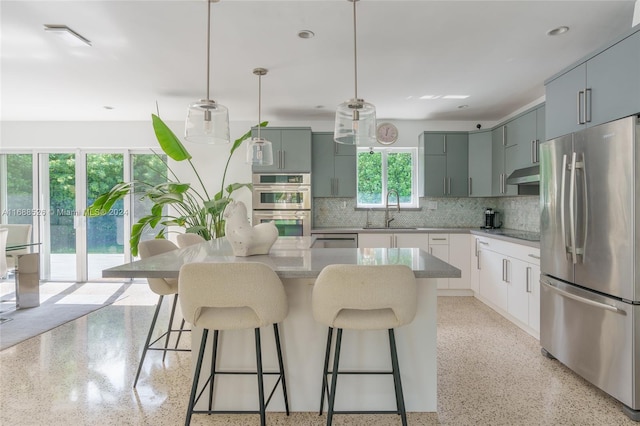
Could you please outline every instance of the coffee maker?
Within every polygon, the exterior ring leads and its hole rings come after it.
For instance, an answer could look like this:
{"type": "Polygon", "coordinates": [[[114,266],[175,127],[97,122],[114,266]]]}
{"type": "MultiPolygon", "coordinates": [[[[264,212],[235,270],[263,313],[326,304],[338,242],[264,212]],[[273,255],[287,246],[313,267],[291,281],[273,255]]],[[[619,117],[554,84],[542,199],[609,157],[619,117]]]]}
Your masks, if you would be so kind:
{"type": "Polygon", "coordinates": [[[499,212],[495,211],[491,208],[486,208],[484,215],[485,215],[484,226],[481,228],[489,229],[493,229],[498,228],[503,224],[498,220],[499,216],[499,212]]]}

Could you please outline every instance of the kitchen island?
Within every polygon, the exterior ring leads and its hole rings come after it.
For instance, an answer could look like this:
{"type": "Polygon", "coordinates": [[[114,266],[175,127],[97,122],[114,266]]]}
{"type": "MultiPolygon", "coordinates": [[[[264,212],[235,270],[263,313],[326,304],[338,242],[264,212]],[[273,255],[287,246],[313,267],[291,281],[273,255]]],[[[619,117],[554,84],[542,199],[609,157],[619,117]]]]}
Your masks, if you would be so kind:
{"type": "MultiPolygon", "coordinates": [[[[319,407],[326,334],[326,327],[314,321],[311,309],[311,295],[315,278],[325,266],[332,264],[364,264],[368,265],[403,264],[411,267],[418,281],[418,313],[412,323],[398,329],[396,334],[406,407],[408,411],[435,412],[437,407],[436,324],[437,292],[435,278],[460,278],[460,270],[417,248],[311,248],[313,237],[281,237],[276,242],[268,255],[235,257],[228,242],[223,238],[210,241],[104,270],[103,277],[116,278],[177,277],[181,266],[190,262],[258,262],[268,264],[283,281],[289,304],[289,314],[282,324],[280,330],[284,355],[290,406],[292,411],[316,411],[319,407]]],[[[336,409],[357,409],[380,410],[395,409],[394,385],[390,376],[356,376],[341,376],[339,385],[341,398],[336,402],[336,409]]],[[[341,369],[390,369],[390,355],[386,332],[345,330],[341,358],[341,369]]],[[[222,376],[215,381],[222,391],[216,393],[216,409],[256,409],[257,395],[254,376],[222,376]]],[[[244,369],[248,371],[255,367],[253,333],[241,332],[222,332],[218,368],[223,369],[244,369]]],[[[277,361],[272,327],[263,329],[263,360],[265,371],[277,369],[277,361]]],[[[272,411],[285,411],[279,387],[268,408],[272,411]]],[[[200,342],[200,330],[192,332],[192,348],[200,342]]],[[[270,378],[265,378],[265,389],[274,385],[270,378]]],[[[195,358],[197,351],[193,351],[191,356],[195,358]]]]}

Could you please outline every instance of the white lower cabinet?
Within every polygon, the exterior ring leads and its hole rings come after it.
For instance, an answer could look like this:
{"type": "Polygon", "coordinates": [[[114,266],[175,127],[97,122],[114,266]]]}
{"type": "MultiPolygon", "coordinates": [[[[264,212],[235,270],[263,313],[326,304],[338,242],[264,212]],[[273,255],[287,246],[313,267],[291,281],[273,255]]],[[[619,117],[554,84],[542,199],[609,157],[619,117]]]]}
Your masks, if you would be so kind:
{"type": "Polygon", "coordinates": [[[373,248],[377,247],[390,248],[419,248],[461,270],[461,278],[442,278],[436,279],[438,289],[448,291],[444,294],[460,294],[459,290],[466,290],[465,295],[470,295],[471,253],[469,247],[473,238],[468,234],[422,233],[363,232],[358,234],[358,247],[363,248],[373,248]]]}
{"type": "Polygon", "coordinates": [[[481,237],[476,237],[477,249],[476,265],[472,265],[472,272],[476,275],[478,288],[477,294],[478,298],[528,332],[538,339],[540,326],[540,299],[539,280],[540,276],[539,257],[539,249],[494,239],[481,237]]]}

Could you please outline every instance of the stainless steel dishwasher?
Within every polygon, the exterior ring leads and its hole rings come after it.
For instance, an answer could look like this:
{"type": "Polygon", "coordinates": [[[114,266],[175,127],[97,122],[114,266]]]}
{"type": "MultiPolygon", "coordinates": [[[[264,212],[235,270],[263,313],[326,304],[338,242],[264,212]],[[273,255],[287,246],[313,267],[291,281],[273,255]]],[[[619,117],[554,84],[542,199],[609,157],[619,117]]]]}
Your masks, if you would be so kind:
{"type": "Polygon", "coordinates": [[[357,248],[358,234],[356,233],[312,233],[312,237],[316,237],[312,247],[315,248],[357,248]]]}

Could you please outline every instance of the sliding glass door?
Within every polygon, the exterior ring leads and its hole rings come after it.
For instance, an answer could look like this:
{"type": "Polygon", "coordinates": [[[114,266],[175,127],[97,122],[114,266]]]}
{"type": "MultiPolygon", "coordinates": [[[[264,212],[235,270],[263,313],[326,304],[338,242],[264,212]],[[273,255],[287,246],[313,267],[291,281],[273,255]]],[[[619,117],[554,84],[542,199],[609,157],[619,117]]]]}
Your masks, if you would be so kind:
{"type": "MultiPolygon", "coordinates": [[[[143,185],[155,185],[167,180],[166,156],[151,154],[146,151],[135,152],[127,151],[94,151],[76,150],[72,152],[38,153],[0,153],[0,223],[31,223],[33,227],[33,240],[40,243],[41,263],[41,275],[43,280],[80,282],[102,280],[102,270],[131,260],[129,242],[131,225],[150,212],[151,202],[138,196],[129,197],[117,202],[103,217],[85,218],[84,213],[86,207],[93,203],[96,197],[112,188],[118,182],[135,180],[143,185]]],[[[142,235],[142,240],[154,238],[158,230],[148,230],[142,235]]]]}

